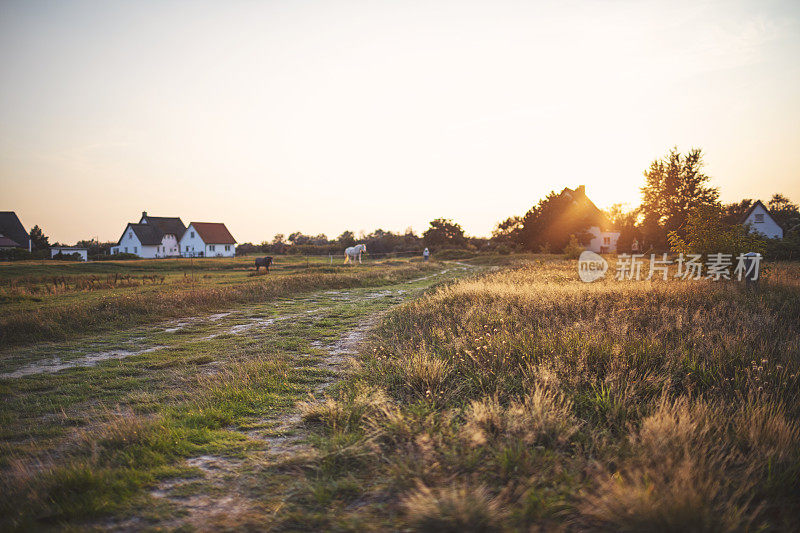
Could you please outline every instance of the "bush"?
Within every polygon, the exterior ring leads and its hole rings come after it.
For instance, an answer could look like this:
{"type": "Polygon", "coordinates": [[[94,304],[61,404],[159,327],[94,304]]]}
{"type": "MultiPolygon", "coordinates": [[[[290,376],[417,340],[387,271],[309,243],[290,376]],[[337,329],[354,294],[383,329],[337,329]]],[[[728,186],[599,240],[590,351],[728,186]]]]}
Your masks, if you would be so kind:
{"type": "Polygon", "coordinates": [[[739,225],[728,225],[724,223],[721,210],[718,206],[701,206],[694,211],[688,216],[686,237],[681,237],[677,232],[673,231],[668,234],[668,240],[672,251],[687,254],[702,254],[727,253],[735,255],[750,252],[765,253],[766,243],[763,237],[755,233],[749,233],[746,227],[739,225]]]}
{"type": "Polygon", "coordinates": [[[766,243],[766,247],[765,258],[772,260],[796,260],[800,259],[800,234],[796,233],[788,233],[781,239],[768,239],[766,243]]]}
{"type": "Polygon", "coordinates": [[[0,261],[18,261],[36,259],[43,259],[49,257],[49,250],[35,250],[32,252],[22,248],[11,248],[9,249],[0,249],[0,261]]]}
{"type": "Polygon", "coordinates": [[[123,260],[132,260],[141,259],[137,255],[130,253],[117,253],[119,254],[106,255],[102,255],[91,258],[94,260],[100,261],[123,260]]]}
{"type": "Polygon", "coordinates": [[[584,250],[584,248],[578,241],[576,235],[570,235],[570,239],[569,242],[563,251],[566,259],[578,259],[580,255],[584,250]]]}
{"type": "Polygon", "coordinates": [[[68,261],[82,261],[82,256],[78,253],[70,253],[66,254],[62,252],[60,252],[53,256],[52,257],[53,260],[68,261]]]}
{"type": "Polygon", "coordinates": [[[436,259],[445,260],[450,260],[469,259],[475,257],[476,254],[467,250],[450,248],[448,249],[444,249],[437,251],[435,255],[436,259]]]}
{"type": "Polygon", "coordinates": [[[511,253],[511,249],[506,245],[502,244],[497,247],[496,251],[501,255],[508,255],[511,253]]]}

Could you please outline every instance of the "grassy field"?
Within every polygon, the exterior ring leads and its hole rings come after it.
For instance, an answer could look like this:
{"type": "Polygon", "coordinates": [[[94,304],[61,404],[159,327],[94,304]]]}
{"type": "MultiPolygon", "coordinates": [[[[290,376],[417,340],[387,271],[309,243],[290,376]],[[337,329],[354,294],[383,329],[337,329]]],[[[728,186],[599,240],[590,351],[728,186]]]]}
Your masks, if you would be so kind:
{"type": "Polygon", "coordinates": [[[109,261],[86,263],[43,261],[0,263],[0,346],[50,340],[70,339],[79,334],[114,329],[147,323],[159,318],[178,317],[197,312],[224,308],[230,305],[258,301],[316,289],[373,286],[394,282],[436,268],[418,261],[400,260],[368,260],[359,268],[343,265],[339,258],[282,256],[277,258],[270,274],[255,274],[252,258],[224,258],[109,261]]]}
{"type": "MultiPolygon", "coordinates": [[[[800,264],[775,264],[755,291],[735,282],[677,281],[580,283],[574,263],[550,255],[479,257],[464,263],[382,262],[351,271],[318,264],[253,279],[240,261],[222,262],[197,283],[196,291],[231,291],[219,300],[180,303],[176,312],[157,307],[113,330],[81,325],[65,332],[66,340],[19,344],[0,349],[0,494],[0,529],[155,529],[508,531],[531,530],[724,531],[797,529],[800,488],[800,264]]],[[[106,290],[112,299],[153,298],[159,283],[106,290]]],[[[180,271],[166,271],[169,302],[181,302],[180,271]]],[[[78,291],[76,306],[94,310],[90,291],[78,291]]],[[[32,302],[16,302],[18,312],[32,302]]]]}
{"type": "MultiPolygon", "coordinates": [[[[243,276],[238,285],[221,274],[229,290],[275,284],[283,290],[241,301],[221,300],[228,310],[209,314],[205,306],[184,307],[195,314],[181,314],[179,319],[165,319],[159,312],[143,316],[143,323],[114,331],[88,332],[61,342],[30,343],[0,349],[0,494],[0,530],[29,530],[49,527],[87,529],[103,528],[188,527],[214,519],[214,506],[191,505],[195,499],[228,502],[226,494],[247,493],[247,508],[257,522],[264,523],[267,512],[256,488],[241,489],[240,485],[268,467],[275,444],[289,438],[292,430],[281,423],[297,402],[330,383],[339,370],[331,361],[342,348],[338,345],[365,321],[451,276],[464,272],[441,264],[383,262],[355,269],[265,276],[254,282],[243,276]],[[202,458],[214,458],[215,474],[204,476],[202,458]]],[[[142,291],[142,299],[153,293],[142,291]]]]}
{"type": "Polygon", "coordinates": [[[321,529],[465,531],[578,529],[636,531],[699,531],[796,530],[800,511],[800,269],[797,264],[778,264],[755,292],[739,284],[698,281],[582,283],[576,280],[576,262],[535,261],[442,288],[389,313],[363,352],[352,375],[324,401],[303,404],[304,422],[313,432],[314,451],[300,467],[275,528],[292,529],[312,524],[321,529]]]}

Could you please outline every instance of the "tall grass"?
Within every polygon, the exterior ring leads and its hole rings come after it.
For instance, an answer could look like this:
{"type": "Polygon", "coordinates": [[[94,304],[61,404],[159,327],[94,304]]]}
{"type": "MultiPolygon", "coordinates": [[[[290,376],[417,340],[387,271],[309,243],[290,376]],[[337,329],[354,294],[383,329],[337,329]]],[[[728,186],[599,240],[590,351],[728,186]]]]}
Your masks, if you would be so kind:
{"type": "MultiPolygon", "coordinates": [[[[576,280],[575,263],[564,261],[503,271],[448,286],[388,314],[339,395],[327,399],[317,423],[324,458],[355,449],[363,450],[356,468],[350,465],[347,476],[358,475],[371,489],[359,496],[359,510],[346,512],[350,520],[364,520],[388,504],[395,527],[428,530],[528,529],[538,527],[646,531],[727,531],[796,528],[800,498],[800,292],[798,265],[778,265],[756,291],[734,282],[601,282],[587,285],[576,280]],[[371,391],[369,409],[364,409],[363,390],[371,391]]],[[[344,472],[335,470],[327,473],[333,480],[344,472]]]]}

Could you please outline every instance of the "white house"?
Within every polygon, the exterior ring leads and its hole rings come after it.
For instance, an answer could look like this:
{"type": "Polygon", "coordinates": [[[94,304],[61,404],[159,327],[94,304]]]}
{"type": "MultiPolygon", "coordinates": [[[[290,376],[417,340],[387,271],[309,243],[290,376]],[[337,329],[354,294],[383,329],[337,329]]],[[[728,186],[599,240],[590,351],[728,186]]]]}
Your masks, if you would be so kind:
{"type": "Polygon", "coordinates": [[[592,238],[586,247],[587,249],[597,253],[615,253],[617,250],[617,241],[620,235],[620,232],[614,231],[603,231],[599,226],[592,226],[588,228],[587,232],[592,235],[592,238]]]}
{"type": "Polygon", "coordinates": [[[88,249],[84,248],[69,247],[63,246],[56,246],[50,248],[51,258],[55,258],[58,254],[67,255],[79,254],[80,260],[84,262],[88,260],[88,249]]]}
{"type": "Polygon", "coordinates": [[[181,254],[185,257],[234,257],[236,241],[223,223],[191,222],[180,241],[181,254]]]}
{"type": "Polygon", "coordinates": [[[586,194],[584,185],[580,185],[574,189],[566,188],[560,193],[560,197],[568,199],[571,203],[565,214],[565,218],[586,221],[588,226],[586,232],[592,236],[586,247],[586,249],[597,253],[617,253],[617,242],[621,232],[610,230],[610,222],[605,214],[590,200],[586,194]]]}
{"type": "Polygon", "coordinates": [[[157,226],[163,234],[161,245],[162,248],[159,257],[176,257],[180,255],[179,242],[187,228],[179,217],[157,217],[149,216],[145,210],[140,220],[139,224],[148,224],[157,226]]]}
{"type": "Polygon", "coordinates": [[[156,225],[129,223],[126,228],[116,247],[112,248],[112,254],[123,253],[127,253],[136,255],[142,258],[154,258],[166,256],[162,242],[164,235],[156,225]]]}
{"type": "Polygon", "coordinates": [[[783,239],[783,228],[776,222],[762,202],[758,200],[746,211],[739,223],[749,226],[752,231],[759,233],[768,238],[775,239],[783,239]]]}
{"type": "Polygon", "coordinates": [[[143,212],[139,223],[128,223],[117,245],[111,249],[111,254],[126,253],[134,254],[143,258],[152,258],[175,257],[181,256],[179,243],[186,230],[184,225],[179,217],[153,217],[143,212]]]}

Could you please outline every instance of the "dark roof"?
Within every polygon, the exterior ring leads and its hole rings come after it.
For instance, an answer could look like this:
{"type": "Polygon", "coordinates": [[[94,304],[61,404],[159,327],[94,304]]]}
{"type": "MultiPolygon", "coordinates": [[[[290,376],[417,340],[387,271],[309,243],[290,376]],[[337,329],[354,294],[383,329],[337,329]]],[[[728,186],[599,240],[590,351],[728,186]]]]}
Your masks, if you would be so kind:
{"type": "Polygon", "coordinates": [[[570,210],[567,216],[585,219],[588,224],[598,226],[603,232],[612,226],[608,218],[588,197],[585,193],[585,187],[582,185],[574,189],[566,188],[559,194],[566,195],[573,200],[574,209],[570,210]]]}
{"type": "Polygon", "coordinates": [[[742,216],[739,221],[739,224],[743,224],[754,210],[759,205],[765,210],[775,224],[785,230],[782,226],[771,214],[768,208],[759,200],[755,201],[742,216]]]}
{"type": "MultiPolygon", "coordinates": [[[[131,229],[136,235],[142,245],[160,245],[162,241],[164,234],[159,228],[158,226],[151,224],[139,224],[129,223],[125,230],[131,229]]],[[[122,238],[117,242],[121,242],[122,238]]]]}
{"type": "Polygon", "coordinates": [[[223,223],[191,222],[190,226],[194,227],[201,239],[207,244],[234,244],[237,242],[223,223]]]}
{"type": "Polygon", "coordinates": [[[17,216],[15,212],[7,211],[0,211],[0,234],[17,243],[19,247],[28,248],[30,239],[29,234],[25,231],[24,227],[17,216]]]}
{"type": "Polygon", "coordinates": [[[162,233],[175,235],[177,240],[180,240],[186,230],[185,225],[179,217],[154,217],[148,215],[144,218],[148,224],[152,224],[158,226],[162,233]]]}
{"type": "Polygon", "coordinates": [[[15,241],[1,234],[0,235],[0,247],[6,248],[9,247],[19,247],[19,244],[15,241]]]}

